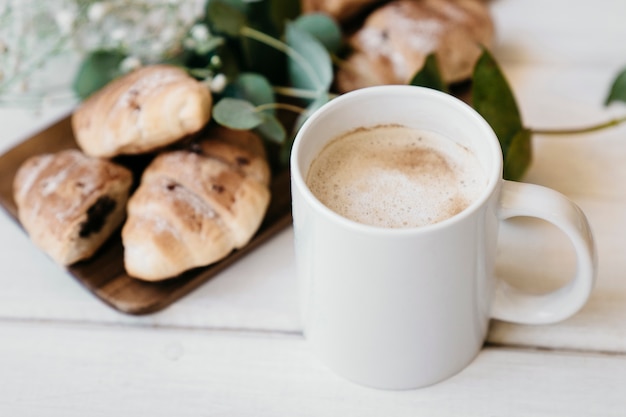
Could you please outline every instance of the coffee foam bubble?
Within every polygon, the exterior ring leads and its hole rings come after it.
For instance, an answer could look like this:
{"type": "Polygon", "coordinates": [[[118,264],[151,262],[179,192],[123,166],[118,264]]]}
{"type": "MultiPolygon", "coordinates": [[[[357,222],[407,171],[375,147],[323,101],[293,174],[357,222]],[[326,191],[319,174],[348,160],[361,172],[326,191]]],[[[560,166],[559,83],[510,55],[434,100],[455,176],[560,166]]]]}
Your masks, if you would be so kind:
{"type": "Polygon", "coordinates": [[[399,126],[379,126],[372,128],[355,130],[331,141],[314,160],[307,175],[307,184],[315,196],[325,205],[342,216],[361,223],[388,228],[418,227],[439,222],[453,216],[463,210],[478,197],[486,185],[486,177],[478,161],[471,151],[436,133],[399,126]]]}

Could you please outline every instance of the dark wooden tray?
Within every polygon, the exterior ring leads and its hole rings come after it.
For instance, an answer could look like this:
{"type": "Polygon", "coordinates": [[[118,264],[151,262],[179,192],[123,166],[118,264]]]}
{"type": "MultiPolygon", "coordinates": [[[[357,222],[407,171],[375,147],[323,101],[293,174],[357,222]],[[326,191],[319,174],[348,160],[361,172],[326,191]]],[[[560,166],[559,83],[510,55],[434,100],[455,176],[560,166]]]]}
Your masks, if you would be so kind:
{"type": "MultiPolygon", "coordinates": [[[[187,271],[178,277],[158,282],[147,282],[132,278],[126,274],[123,265],[123,250],[120,233],[114,234],[100,250],[91,259],[77,263],[67,268],[68,272],[98,298],[115,309],[127,314],[138,315],[152,313],[163,309],[198,287],[263,243],[279,231],[291,224],[291,202],[289,180],[289,173],[286,171],[274,177],[271,185],[272,199],[263,223],[249,244],[239,250],[234,251],[227,257],[221,261],[206,267],[197,268],[187,271]]],[[[17,209],[12,194],[12,182],[17,170],[23,161],[33,155],[77,147],[74,138],[68,116],[13,148],[0,157],[0,204],[17,223],[17,209]]]]}

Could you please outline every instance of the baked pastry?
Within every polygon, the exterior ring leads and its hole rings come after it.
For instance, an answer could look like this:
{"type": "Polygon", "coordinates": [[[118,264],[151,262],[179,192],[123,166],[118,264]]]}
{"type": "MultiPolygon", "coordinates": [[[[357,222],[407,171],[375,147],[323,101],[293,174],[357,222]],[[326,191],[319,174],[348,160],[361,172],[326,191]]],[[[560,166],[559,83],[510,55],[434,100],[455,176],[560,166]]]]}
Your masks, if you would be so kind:
{"type": "Polygon", "coordinates": [[[208,87],[191,77],[182,69],[168,65],[154,65],[140,68],[110,83],[83,102],[72,115],[72,127],[79,147],[88,155],[100,157],[111,157],[121,154],[133,154],[149,152],[177,141],[185,136],[199,131],[210,120],[212,100],[208,87]]]}
{"type": "Polygon", "coordinates": [[[301,8],[303,13],[321,12],[326,14],[341,22],[345,22],[372,6],[386,0],[301,0],[301,8]]]}
{"type": "Polygon", "coordinates": [[[234,249],[240,248],[247,244],[260,225],[270,201],[269,183],[270,173],[261,139],[252,132],[231,130],[219,127],[208,130],[207,135],[193,144],[190,149],[169,151],[158,155],[143,173],[140,186],[128,202],[128,218],[122,230],[125,269],[131,276],[145,280],[154,281],[176,276],[188,269],[213,263],[225,257],[234,249]]]}
{"type": "Polygon", "coordinates": [[[354,51],[339,69],[336,78],[338,91],[344,92],[373,85],[394,84],[407,84],[418,70],[422,68],[426,58],[431,53],[435,53],[443,80],[448,83],[459,82],[471,78],[474,66],[481,53],[481,46],[490,47],[493,39],[494,31],[493,23],[486,4],[479,0],[395,0],[380,7],[369,15],[362,26],[348,41],[354,51]]]}
{"type": "Polygon", "coordinates": [[[69,265],[92,256],[107,239],[123,222],[125,215],[125,207],[132,182],[132,173],[127,169],[110,161],[89,157],[77,150],[67,150],[52,154],[44,154],[29,158],[18,169],[13,185],[19,220],[35,244],[61,265],[69,265]]]}

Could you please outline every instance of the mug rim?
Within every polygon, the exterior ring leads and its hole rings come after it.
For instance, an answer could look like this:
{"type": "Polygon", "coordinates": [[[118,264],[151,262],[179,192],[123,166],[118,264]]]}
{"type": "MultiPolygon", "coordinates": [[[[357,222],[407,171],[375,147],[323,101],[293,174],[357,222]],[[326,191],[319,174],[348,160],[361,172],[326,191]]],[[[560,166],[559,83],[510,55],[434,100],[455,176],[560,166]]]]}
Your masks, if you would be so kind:
{"type": "Polygon", "coordinates": [[[396,235],[419,234],[447,227],[468,217],[484,206],[498,188],[502,180],[503,170],[503,159],[502,152],[498,138],[490,125],[476,110],[461,100],[447,93],[425,87],[408,85],[382,85],[362,88],[345,93],[329,101],[318,109],[303,123],[295,137],[290,156],[290,167],[292,184],[299,189],[304,199],[323,215],[330,220],[344,227],[372,234],[388,235],[392,234],[396,235]],[[493,161],[491,171],[484,170],[487,177],[487,185],[478,198],[462,211],[450,217],[439,222],[420,226],[401,228],[382,227],[361,223],[347,218],[337,213],[326,206],[311,192],[303,176],[298,156],[303,138],[310,126],[326,114],[333,111],[335,107],[343,105],[348,102],[381,95],[418,95],[433,100],[445,101],[449,105],[454,106],[466,113],[486,134],[489,145],[490,156],[493,161]]]}

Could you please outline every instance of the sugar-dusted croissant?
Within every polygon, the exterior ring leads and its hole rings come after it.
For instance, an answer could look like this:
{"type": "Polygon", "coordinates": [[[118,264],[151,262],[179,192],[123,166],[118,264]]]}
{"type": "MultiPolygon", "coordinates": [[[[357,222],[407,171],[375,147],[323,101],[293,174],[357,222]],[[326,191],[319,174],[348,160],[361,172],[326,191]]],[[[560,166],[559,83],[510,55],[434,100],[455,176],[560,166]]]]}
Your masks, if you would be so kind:
{"type": "Polygon", "coordinates": [[[303,13],[321,12],[327,14],[337,20],[343,22],[348,20],[361,12],[366,10],[376,4],[387,0],[301,0],[301,5],[303,13]]]}
{"type": "Polygon", "coordinates": [[[111,234],[122,224],[125,214],[125,208],[132,181],[132,173],[127,169],[110,161],[89,157],[77,150],[67,150],[52,154],[47,154],[31,157],[21,165],[15,177],[13,185],[19,220],[33,241],[38,246],[59,264],[69,265],[92,256],[111,234]]]}
{"type": "Polygon", "coordinates": [[[258,136],[248,131],[234,131],[219,127],[209,129],[207,136],[196,142],[187,150],[174,150],[160,154],[145,170],[139,187],[128,203],[128,218],[122,230],[125,267],[130,276],[151,281],[160,280],[175,276],[190,268],[211,264],[225,257],[234,249],[240,248],[247,244],[260,225],[270,201],[269,183],[270,173],[263,146],[258,136]]]}
{"type": "Polygon", "coordinates": [[[492,44],[494,28],[487,4],[479,0],[394,0],[379,7],[367,17],[363,25],[349,40],[353,52],[337,72],[336,79],[338,91],[345,92],[373,85],[392,84],[407,84],[418,70],[422,68],[428,54],[435,53],[443,80],[450,83],[463,81],[471,78],[473,68],[481,53],[481,46],[488,47],[492,44]]]}
{"type": "Polygon", "coordinates": [[[168,65],[153,65],[138,69],[113,81],[83,102],[74,113],[72,117],[72,125],[78,146],[88,155],[102,157],[110,157],[122,154],[134,154],[148,152],[175,142],[189,134],[195,133],[205,126],[211,116],[212,97],[208,88],[190,76],[182,69],[168,65]]]}

